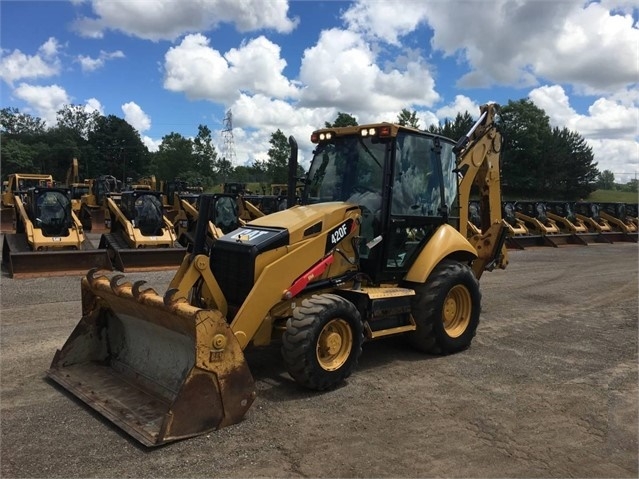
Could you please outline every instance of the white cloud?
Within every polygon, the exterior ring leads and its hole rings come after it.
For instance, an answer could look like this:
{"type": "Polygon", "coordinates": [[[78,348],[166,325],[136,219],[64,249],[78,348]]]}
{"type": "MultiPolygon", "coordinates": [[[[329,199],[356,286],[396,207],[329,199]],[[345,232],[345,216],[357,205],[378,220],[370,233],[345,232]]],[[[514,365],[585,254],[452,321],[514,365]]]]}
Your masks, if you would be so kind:
{"type": "Polygon", "coordinates": [[[630,13],[637,10],[637,2],[608,0],[602,4],[577,0],[564,0],[557,2],[530,0],[494,0],[489,4],[482,2],[425,2],[414,0],[397,0],[389,4],[371,0],[359,0],[345,12],[344,18],[352,30],[365,33],[368,37],[396,45],[402,36],[418,30],[426,23],[434,32],[430,43],[434,52],[440,52],[447,56],[456,56],[459,61],[467,64],[470,69],[457,83],[464,87],[478,87],[496,84],[523,87],[536,85],[541,81],[571,84],[585,93],[610,93],[636,83],[639,76],[639,31],[630,13]],[[389,14],[381,15],[385,9],[391,10],[389,14]]]}
{"type": "Polygon", "coordinates": [[[418,59],[406,60],[404,69],[392,68],[386,71],[378,66],[376,56],[370,47],[359,34],[347,30],[331,29],[322,32],[316,45],[305,50],[299,75],[304,88],[299,102],[301,107],[333,107],[362,117],[362,121],[366,122],[380,111],[394,110],[398,112],[409,105],[430,106],[440,99],[434,88],[434,81],[427,65],[418,59]]]}
{"type": "Polygon", "coordinates": [[[592,3],[584,9],[578,10],[566,19],[561,31],[554,40],[554,44],[539,50],[531,63],[537,75],[559,83],[571,83],[589,93],[608,93],[616,89],[635,83],[639,80],[639,29],[633,27],[632,15],[611,15],[609,11],[596,3],[592,3]]]}
{"type": "MultiPolygon", "coordinates": [[[[616,180],[623,183],[634,177],[635,172],[639,172],[639,107],[621,100],[615,100],[615,97],[597,99],[588,107],[588,115],[578,114],[571,105],[568,97],[562,87],[555,85],[541,87],[531,91],[529,97],[536,105],[544,110],[550,119],[551,125],[561,128],[565,127],[580,134],[592,148],[597,167],[600,171],[609,170],[616,174],[616,180]]],[[[626,100],[629,96],[620,94],[616,97],[626,100]]]]}
{"type": "Polygon", "coordinates": [[[269,29],[282,33],[290,33],[297,24],[297,20],[288,18],[288,0],[213,0],[203,1],[157,0],[153,2],[122,0],[93,0],[92,5],[96,17],[82,17],[74,23],[75,30],[82,35],[92,38],[102,38],[106,30],[118,30],[126,34],[149,40],[174,40],[185,34],[206,31],[213,29],[222,23],[231,23],[241,32],[269,29]]]}
{"type": "Polygon", "coordinates": [[[362,33],[367,36],[380,39],[390,44],[399,45],[399,37],[415,30],[426,18],[426,10],[429,6],[425,2],[418,0],[383,2],[376,0],[362,0],[357,2],[342,15],[350,30],[362,33]]]}
{"type": "Polygon", "coordinates": [[[64,89],[57,85],[43,86],[39,86],[22,83],[14,90],[14,95],[18,98],[26,102],[33,111],[50,126],[56,125],[56,118],[57,112],[70,102],[69,97],[64,89]]]}
{"type": "MultiPolygon", "coordinates": [[[[474,101],[463,95],[456,95],[454,102],[438,109],[437,108],[436,115],[439,120],[438,123],[442,123],[447,119],[453,121],[459,113],[463,115],[466,111],[476,119],[480,113],[480,106],[474,101]]],[[[425,128],[430,125],[424,125],[425,128]]]]}
{"type": "Polygon", "coordinates": [[[94,98],[91,98],[87,100],[84,108],[87,113],[91,113],[95,111],[97,111],[100,115],[104,115],[104,108],[100,101],[94,98]]]}
{"type": "Polygon", "coordinates": [[[80,63],[82,71],[87,72],[91,72],[103,67],[107,61],[116,58],[124,58],[125,56],[122,51],[118,50],[119,51],[110,52],[100,51],[98,58],[93,58],[89,56],[79,55],[76,60],[80,63]]]}
{"type": "Polygon", "coordinates": [[[124,120],[128,123],[140,133],[144,132],[150,129],[151,125],[151,119],[141,108],[141,107],[134,102],[129,102],[122,105],[122,110],[124,114],[124,120]]]}
{"type": "Polygon", "coordinates": [[[159,151],[159,148],[162,142],[162,140],[156,140],[148,136],[144,135],[140,137],[143,143],[148,149],[151,152],[155,152],[159,151]]]}
{"type": "Polygon", "coordinates": [[[233,132],[237,146],[236,150],[237,164],[243,164],[253,159],[265,159],[270,146],[269,141],[272,134],[279,128],[287,137],[293,135],[298,143],[300,162],[302,163],[310,161],[312,146],[310,142],[310,136],[313,130],[323,127],[325,121],[331,121],[337,116],[337,110],[328,108],[300,108],[282,100],[272,99],[262,95],[249,96],[243,94],[230,106],[233,113],[233,132]],[[237,141],[236,132],[244,136],[245,140],[237,141]]]}
{"type": "Polygon", "coordinates": [[[280,56],[280,47],[262,36],[244,43],[238,48],[233,48],[224,55],[209,46],[209,39],[202,35],[187,35],[179,45],[169,49],[165,55],[164,72],[164,86],[167,90],[182,92],[190,99],[205,99],[229,104],[243,92],[265,94],[278,98],[294,97],[298,95],[296,87],[281,73],[287,64],[280,56]]]}
{"type": "Polygon", "coordinates": [[[59,74],[61,66],[58,54],[60,46],[55,38],[51,37],[40,47],[36,55],[28,55],[16,49],[6,56],[4,50],[0,61],[0,77],[7,83],[12,86],[15,81],[27,79],[47,78],[59,74]]]}

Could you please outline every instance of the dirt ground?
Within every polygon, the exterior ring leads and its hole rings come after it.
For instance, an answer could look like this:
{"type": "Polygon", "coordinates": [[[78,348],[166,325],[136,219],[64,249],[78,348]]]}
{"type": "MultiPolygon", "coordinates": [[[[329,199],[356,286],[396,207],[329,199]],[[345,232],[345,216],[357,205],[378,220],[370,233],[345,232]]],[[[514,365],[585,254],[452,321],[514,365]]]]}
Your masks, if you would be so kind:
{"type": "MultiPolygon", "coordinates": [[[[0,280],[1,424],[1,477],[457,477],[472,478],[587,477],[638,477],[638,245],[620,243],[511,251],[509,269],[485,274],[482,279],[483,311],[478,333],[470,350],[448,357],[431,357],[414,352],[396,337],[365,344],[359,367],[342,388],[321,394],[302,390],[285,373],[277,347],[247,352],[247,359],[257,383],[258,397],[242,422],[216,432],[149,450],[45,378],[45,371],[79,319],[81,311],[79,277],[13,280],[4,275],[0,280]]],[[[162,291],[170,279],[170,272],[128,274],[131,279],[145,279],[162,291]]]]}

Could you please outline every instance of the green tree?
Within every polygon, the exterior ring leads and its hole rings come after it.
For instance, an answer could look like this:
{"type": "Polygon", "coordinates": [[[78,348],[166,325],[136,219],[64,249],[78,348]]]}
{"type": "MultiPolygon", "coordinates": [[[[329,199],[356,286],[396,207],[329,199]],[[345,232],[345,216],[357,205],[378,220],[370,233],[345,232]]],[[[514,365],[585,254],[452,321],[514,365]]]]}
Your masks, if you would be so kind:
{"type": "Polygon", "coordinates": [[[38,145],[33,145],[27,144],[17,139],[10,138],[4,139],[4,136],[2,139],[1,169],[3,178],[6,178],[9,174],[16,173],[41,173],[37,159],[39,151],[38,145]]]}
{"type": "Polygon", "coordinates": [[[37,160],[40,166],[42,172],[52,174],[55,179],[61,182],[66,181],[66,173],[70,165],[73,158],[79,158],[82,145],[86,143],[84,139],[79,136],[77,132],[66,127],[57,126],[47,130],[41,137],[41,141],[47,146],[38,153],[37,160]]]}
{"type": "Polygon", "coordinates": [[[404,108],[399,114],[397,121],[400,125],[413,127],[419,129],[419,122],[416,111],[410,111],[404,108]]]}
{"type": "Polygon", "coordinates": [[[446,119],[442,125],[431,125],[428,127],[428,131],[454,140],[458,140],[467,134],[474,124],[475,120],[471,114],[467,110],[464,114],[458,113],[453,121],[446,119]]]}
{"type": "Polygon", "coordinates": [[[636,179],[631,179],[625,186],[625,191],[633,192],[635,193],[639,191],[639,180],[635,178],[636,179]]]}
{"type": "Polygon", "coordinates": [[[500,128],[504,138],[502,161],[502,183],[504,192],[521,197],[538,197],[542,199],[574,199],[587,196],[594,188],[598,172],[592,150],[580,135],[565,128],[551,128],[549,118],[543,110],[526,98],[515,102],[511,101],[500,109],[500,128]]]}
{"type": "Polygon", "coordinates": [[[271,147],[268,151],[267,171],[272,183],[286,183],[288,178],[288,162],[291,151],[290,146],[286,137],[280,129],[279,129],[271,135],[270,143],[271,147]]]}
{"type": "Polygon", "coordinates": [[[234,171],[234,167],[230,161],[224,157],[219,159],[217,165],[217,174],[219,181],[224,182],[228,181],[229,179],[233,177],[234,171]]]}
{"type": "Polygon", "coordinates": [[[597,177],[597,187],[604,190],[610,190],[614,189],[615,179],[614,173],[609,170],[601,171],[597,177]]]}
{"type": "Polygon", "coordinates": [[[328,122],[325,122],[325,128],[353,126],[357,126],[358,124],[357,120],[352,115],[342,112],[338,112],[335,120],[332,124],[328,122]]]}
{"type": "Polygon", "coordinates": [[[549,180],[544,183],[545,188],[541,191],[541,195],[545,198],[572,199],[586,197],[596,189],[596,180],[599,174],[591,147],[586,142],[579,134],[568,129],[555,127],[552,131],[551,137],[548,143],[547,153],[545,157],[549,180]]]}
{"type": "Polygon", "coordinates": [[[56,113],[57,126],[61,128],[65,127],[74,131],[77,132],[78,136],[86,140],[90,132],[94,130],[101,115],[98,111],[88,112],[83,105],[66,105],[56,113]]]}
{"type": "Polygon", "coordinates": [[[549,118],[544,111],[527,99],[516,101],[509,101],[508,105],[502,107],[500,112],[501,124],[501,130],[504,137],[502,160],[502,184],[504,192],[510,193],[517,196],[530,197],[537,196],[539,190],[543,188],[543,182],[551,173],[548,169],[548,163],[546,159],[548,141],[551,134],[551,130],[549,118]]]}
{"type": "Polygon", "coordinates": [[[125,120],[113,115],[100,116],[97,120],[95,129],[88,134],[88,144],[90,148],[84,153],[88,156],[79,161],[81,165],[86,163],[92,177],[96,177],[100,175],[112,175],[126,183],[126,178],[130,177],[135,181],[139,178],[150,174],[149,151],[142,141],[138,132],[125,120]]]}
{"type": "Polygon", "coordinates": [[[202,177],[203,183],[207,186],[214,184],[218,160],[217,159],[217,153],[213,143],[211,130],[207,126],[199,124],[198,129],[198,133],[193,142],[193,147],[194,167],[196,172],[202,177]]]}
{"type": "Polygon", "coordinates": [[[196,160],[193,151],[193,143],[191,139],[185,137],[178,133],[173,132],[164,136],[155,157],[156,176],[158,180],[170,181],[178,178],[186,180],[198,175],[196,164],[196,160]]]}
{"type": "Polygon", "coordinates": [[[41,119],[25,113],[21,113],[18,108],[4,108],[0,110],[0,131],[9,135],[23,135],[27,134],[36,135],[43,134],[46,129],[45,122],[41,119]]]}

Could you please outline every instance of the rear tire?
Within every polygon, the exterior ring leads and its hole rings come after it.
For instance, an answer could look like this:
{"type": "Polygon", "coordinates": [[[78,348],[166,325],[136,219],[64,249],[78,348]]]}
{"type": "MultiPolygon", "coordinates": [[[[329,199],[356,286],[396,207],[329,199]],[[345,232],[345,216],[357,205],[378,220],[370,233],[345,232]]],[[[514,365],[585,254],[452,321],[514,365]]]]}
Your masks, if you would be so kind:
{"type": "Polygon", "coordinates": [[[481,294],[478,281],[468,265],[450,260],[443,260],[433,271],[424,284],[412,283],[405,285],[417,291],[410,307],[418,329],[408,334],[409,343],[415,348],[426,353],[443,355],[459,352],[469,347],[475,335],[479,322],[481,306],[481,294]]]}
{"type": "Polygon", "coordinates": [[[356,367],[361,352],[364,339],[363,326],[359,312],[351,302],[337,295],[331,294],[313,295],[303,301],[301,305],[294,310],[293,317],[289,318],[282,340],[282,355],[289,373],[297,383],[310,389],[325,390],[334,388],[346,379],[356,367]]]}

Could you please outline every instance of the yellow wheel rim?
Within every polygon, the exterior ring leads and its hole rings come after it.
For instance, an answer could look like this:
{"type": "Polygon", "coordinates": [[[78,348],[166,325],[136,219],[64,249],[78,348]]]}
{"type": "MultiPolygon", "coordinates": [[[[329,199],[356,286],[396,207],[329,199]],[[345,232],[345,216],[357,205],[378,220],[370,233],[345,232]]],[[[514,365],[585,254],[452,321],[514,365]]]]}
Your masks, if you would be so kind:
{"type": "Polygon", "coordinates": [[[455,285],[449,292],[444,302],[442,316],[444,328],[449,337],[455,338],[459,337],[467,330],[472,314],[472,302],[470,293],[466,287],[462,285],[455,285]]]}
{"type": "Polygon", "coordinates": [[[347,360],[350,354],[352,347],[353,335],[349,325],[344,319],[333,319],[325,325],[319,335],[316,348],[316,355],[320,366],[327,371],[333,371],[339,369],[347,360]]]}

